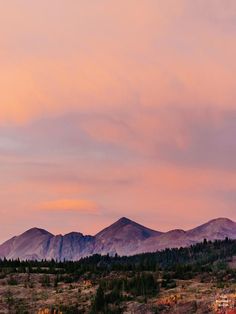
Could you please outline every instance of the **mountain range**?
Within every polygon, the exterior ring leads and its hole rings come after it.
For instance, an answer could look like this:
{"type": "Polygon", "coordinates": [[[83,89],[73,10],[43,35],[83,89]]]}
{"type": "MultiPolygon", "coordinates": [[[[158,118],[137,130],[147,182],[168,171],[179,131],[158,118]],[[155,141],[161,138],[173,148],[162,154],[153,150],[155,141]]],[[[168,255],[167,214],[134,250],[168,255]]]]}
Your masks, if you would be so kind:
{"type": "Polygon", "coordinates": [[[167,248],[184,247],[203,241],[203,239],[212,240],[229,238],[236,239],[236,223],[229,219],[225,218],[218,218],[210,221],[193,229],[186,231],[178,229],[165,232],[156,231],[143,226],[127,218],[123,217],[94,236],[84,235],[78,232],[72,232],[65,235],[55,235],[45,230],[38,228],[32,228],[18,236],[12,238],[0,245],[0,258],[28,260],[54,259],[57,260],[76,260],[93,254],[128,255],[132,255],[147,252],[153,252],[167,248]]]}

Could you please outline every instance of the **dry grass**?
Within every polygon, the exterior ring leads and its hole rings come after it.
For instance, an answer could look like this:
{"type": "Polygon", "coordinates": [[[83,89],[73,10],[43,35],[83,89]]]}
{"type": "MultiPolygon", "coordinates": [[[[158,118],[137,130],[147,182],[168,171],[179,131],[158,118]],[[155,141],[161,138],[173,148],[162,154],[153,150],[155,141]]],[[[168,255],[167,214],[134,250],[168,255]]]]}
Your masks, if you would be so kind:
{"type": "Polygon", "coordinates": [[[31,274],[30,276],[26,274],[15,274],[13,275],[8,275],[4,278],[0,280],[0,313],[18,313],[16,314],[25,313],[37,313],[41,309],[64,306],[70,307],[78,303],[82,314],[83,313],[87,313],[90,306],[91,300],[96,290],[95,287],[88,287],[84,285],[83,281],[76,283],[71,283],[73,284],[59,282],[56,287],[52,286],[55,279],[55,275],[50,275],[50,285],[45,287],[42,283],[44,275],[38,274],[31,274]]]}

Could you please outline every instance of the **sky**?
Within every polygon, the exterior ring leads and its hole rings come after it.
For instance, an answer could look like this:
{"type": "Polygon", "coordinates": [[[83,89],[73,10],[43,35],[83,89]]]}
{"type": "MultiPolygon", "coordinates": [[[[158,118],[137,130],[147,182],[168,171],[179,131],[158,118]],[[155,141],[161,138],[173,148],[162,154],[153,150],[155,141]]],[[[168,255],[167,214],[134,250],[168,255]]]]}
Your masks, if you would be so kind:
{"type": "Polygon", "coordinates": [[[151,228],[163,231],[175,228],[188,229],[213,218],[226,217],[236,220],[236,79],[236,2],[232,0],[95,0],[91,1],[65,0],[9,0],[0,2],[0,213],[1,217],[0,242],[33,227],[41,227],[56,234],[77,231],[87,234],[94,234],[118,219],[125,216],[151,228]]]}

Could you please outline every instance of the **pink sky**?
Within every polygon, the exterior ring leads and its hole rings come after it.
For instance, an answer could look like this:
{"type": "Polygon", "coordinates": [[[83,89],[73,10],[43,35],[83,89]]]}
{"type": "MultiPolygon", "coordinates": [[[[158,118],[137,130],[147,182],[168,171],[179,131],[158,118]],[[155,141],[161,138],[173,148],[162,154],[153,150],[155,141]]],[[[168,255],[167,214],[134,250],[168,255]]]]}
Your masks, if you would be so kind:
{"type": "Polygon", "coordinates": [[[41,227],[55,233],[65,233],[73,230],[89,234],[93,234],[122,216],[126,216],[154,229],[189,228],[215,217],[224,216],[236,220],[236,102],[235,74],[236,70],[236,2],[232,0],[122,0],[117,2],[106,0],[81,1],[49,0],[10,0],[0,2],[0,87],[0,183],[1,217],[0,242],[33,226],[41,227]]]}

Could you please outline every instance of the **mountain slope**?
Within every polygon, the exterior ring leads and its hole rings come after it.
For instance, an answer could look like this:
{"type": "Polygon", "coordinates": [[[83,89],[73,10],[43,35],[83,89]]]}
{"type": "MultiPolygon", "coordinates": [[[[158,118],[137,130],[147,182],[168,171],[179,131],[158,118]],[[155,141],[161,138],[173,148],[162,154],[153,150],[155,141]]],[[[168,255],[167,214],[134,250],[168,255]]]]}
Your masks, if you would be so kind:
{"type": "Polygon", "coordinates": [[[189,246],[196,243],[201,242],[205,239],[210,240],[216,240],[214,239],[222,240],[227,237],[232,239],[236,239],[236,223],[229,219],[225,218],[217,218],[210,221],[193,229],[187,231],[181,230],[174,230],[164,233],[157,237],[153,237],[142,242],[140,246],[137,251],[138,253],[149,252],[154,252],[158,250],[162,250],[166,248],[183,247],[189,246]]]}
{"type": "Polygon", "coordinates": [[[215,239],[224,239],[228,237],[232,239],[236,239],[236,223],[229,219],[225,218],[218,218],[216,219],[210,220],[210,221],[191,230],[187,231],[187,233],[188,237],[197,242],[201,241],[204,239],[212,240],[215,239]]]}
{"type": "Polygon", "coordinates": [[[178,229],[163,233],[145,227],[129,219],[124,217],[94,236],[86,236],[75,231],[65,235],[54,235],[45,230],[37,228],[33,228],[18,236],[14,237],[0,245],[0,258],[15,259],[34,259],[39,260],[43,259],[70,260],[78,260],[83,257],[98,253],[99,254],[105,254],[132,255],[145,252],[153,252],[167,248],[190,246],[192,244],[203,241],[204,238],[209,240],[229,238],[236,239],[236,223],[226,218],[220,218],[212,220],[191,230],[186,231],[178,229]]]}
{"type": "Polygon", "coordinates": [[[37,228],[33,228],[18,236],[14,237],[6,242],[0,246],[0,257],[5,257],[9,259],[15,259],[19,258],[24,259],[40,259],[44,258],[47,251],[47,246],[49,242],[53,235],[45,230],[37,228]]]}
{"type": "Polygon", "coordinates": [[[186,232],[183,230],[176,229],[178,230],[172,230],[162,234],[160,235],[161,236],[153,237],[142,242],[139,247],[137,251],[137,253],[155,252],[155,251],[159,250],[163,250],[167,248],[171,248],[184,246],[188,246],[192,244],[190,239],[188,239],[186,232]]]}
{"type": "Polygon", "coordinates": [[[107,228],[98,233],[95,237],[96,240],[95,253],[105,254],[109,253],[110,254],[126,255],[135,254],[140,243],[151,237],[161,236],[161,232],[155,231],[145,227],[127,218],[123,217],[113,224],[107,228]]]}
{"type": "Polygon", "coordinates": [[[6,257],[8,259],[15,259],[19,258],[23,260],[29,259],[42,260],[40,259],[72,260],[79,259],[82,257],[90,255],[93,251],[94,244],[93,246],[94,239],[90,236],[84,236],[80,233],[74,232],[63,236],[61,235],[57,235],[55,236],[45,230],[36,228],[32,228],[24,233],[9,240],[4,243],[0,246],[0,258],[6,257]]]}
{"type": "Polygon", "coordinates": [[[63,236],[61,235],[54,236],[50,241],[46,258],[48,259],[65,260],[79,260],[80,258],[88,256],[92,254],[94,250],[94,237],[90,236],[84,236],[83,234],[75,232],[70,233],[63,236]]]}

